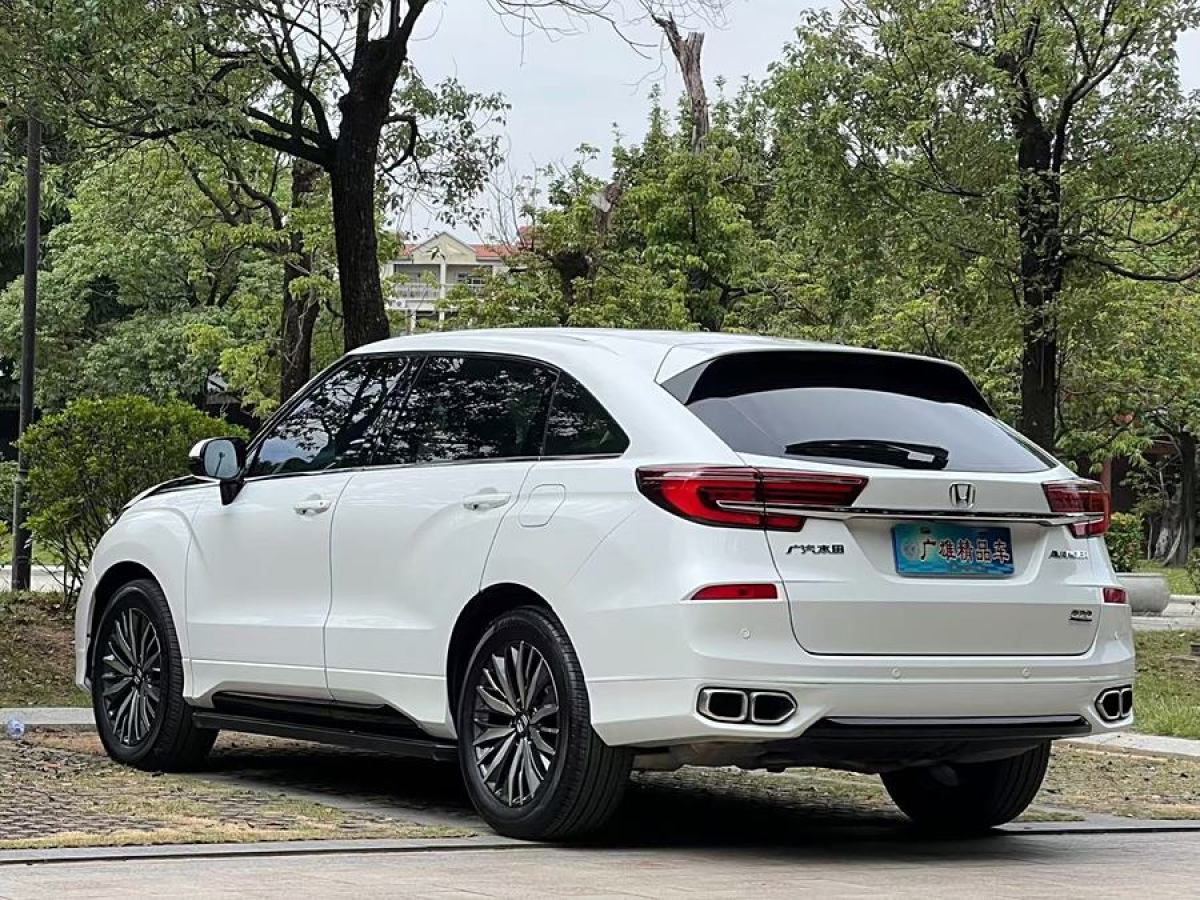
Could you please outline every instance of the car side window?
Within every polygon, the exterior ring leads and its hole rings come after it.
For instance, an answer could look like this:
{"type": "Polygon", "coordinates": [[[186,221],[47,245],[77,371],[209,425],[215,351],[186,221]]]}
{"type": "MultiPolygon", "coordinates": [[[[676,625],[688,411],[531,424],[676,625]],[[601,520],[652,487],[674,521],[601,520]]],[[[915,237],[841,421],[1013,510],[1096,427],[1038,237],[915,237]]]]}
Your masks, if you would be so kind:
{"type": "Polygon", "coordinates": [[[365,465],[369,460],[373,435],[371,429],[387,399],[415,365],[413,360],[405,357],[361,357],[352,359],[317,385],[282,419],[275,423],[260,445],[248,473],[250,477],[316,471],[365,465]]]}
{"type": "Polygon", "coordinates": [[[549,397],[555,381],[555,373],[534,363],[504,358],[465,355],[459,356],[428,356],[402,410],[381,439],[373,462],[377,464],[424,463],[530,457],[539,455],[549,397]]]}
{"type": "Polygon", "coordinates": [[[544,450],[546,456],[611,455],[623,453],[629,445],[628,437],[597,399],[577,381],[565,373],[561,373],[553,397],[547,423],[544,450]]]}

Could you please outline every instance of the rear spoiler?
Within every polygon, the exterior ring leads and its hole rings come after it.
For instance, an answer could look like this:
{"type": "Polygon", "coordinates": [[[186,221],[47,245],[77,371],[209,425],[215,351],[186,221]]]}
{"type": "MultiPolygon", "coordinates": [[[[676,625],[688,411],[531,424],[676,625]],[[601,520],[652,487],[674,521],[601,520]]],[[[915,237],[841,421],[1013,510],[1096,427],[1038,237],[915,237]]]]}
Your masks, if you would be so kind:
{"type": "Polygon", "coordinates": [[[681,372],[664,381],[662,386],[685,406],[705,399],[800,387],[829,387],[884,391],[933,401],[960,404],[994,416],[991,407],[963,369],[954,363],[909,355],[853,350],[738,350],[714,357],[681,372]]]}

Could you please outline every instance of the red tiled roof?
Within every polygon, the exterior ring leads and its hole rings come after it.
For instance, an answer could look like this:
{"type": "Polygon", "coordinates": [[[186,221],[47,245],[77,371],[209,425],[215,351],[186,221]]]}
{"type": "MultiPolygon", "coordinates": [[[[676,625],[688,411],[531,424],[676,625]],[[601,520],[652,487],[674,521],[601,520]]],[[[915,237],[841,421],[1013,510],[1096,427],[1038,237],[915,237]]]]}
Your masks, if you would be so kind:
{"type": "MultiPolygon", "coordinates": [[[[466,244],[475,254],[478,260],[502,260],[517,253],[520,248],[509,244],[466,244]]],[[[413,253],[428,241],[424,242],[405,244],[401,256],[403,258],[410,258],[413,253]]]]}

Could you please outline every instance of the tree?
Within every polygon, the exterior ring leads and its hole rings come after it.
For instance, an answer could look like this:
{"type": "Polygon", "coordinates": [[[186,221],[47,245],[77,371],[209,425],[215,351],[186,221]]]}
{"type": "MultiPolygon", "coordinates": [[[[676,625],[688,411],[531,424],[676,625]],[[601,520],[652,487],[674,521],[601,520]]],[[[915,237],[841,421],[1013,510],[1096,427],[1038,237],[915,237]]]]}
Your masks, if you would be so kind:
{"type": "Polygon", "coordinates": [[[973,266],[1014,299],[1021,327],[1020,426],[1027,435],[1050,449],[1055,446],[1059,379],[1059,318],[1067,287],[1106,274],[1137,281],[1188,281],[1200,273],[1192,258],[1200,236],[1195,217],[1186,214],[1189,191],[1197,184],[1199,104],[1180,90],[1174,46],[1177,33],[1197,21],[1198,5],[1190,0],[1023,0],[1017,3],[926,4],[917,0],[853,0],[836,19],[827,13],[809,14],[772,78],[771,95],[781,157],[808,140],[825,146],[824,163],[850,172],[859,187],[869,185],[892,216],[918,228],[925,241],[953,249],[961,267],[973,266]]]}
{"type": "MultiPolygon", "coordinates": [[[[388,336],[388,325],[380,279],[376,220],[381,176],[391,177],[399,194],[433,192],[446,214],[462,213],[498,160],[498,141],[482,129],[504,111],[503,101],[495,94],[474,94],[452,80],[432,89],[421,81],[410,63],[410,40],[430,0],[299,0],[180,0],[147,10],[145,3],[105,3],[101,13],[110,19],[102,33],[124,35],[105,49],[114,57],[114,74],[100,90],[90,90],[91,108],[81,110],[88,122],[139,139],[162,138],[197,129],[216,129],[304,160],[329,173],[346,350],[388,336]],[[300,108],[299,120],[285,112],[300,108]]],[[[494,0],[493,9],[502,15],[521,17],[528,26],[558,28],[547,19],[558,12],[569,22],[596,17],[616,26],[617,0],[494,0]]],[[[695,0],[695,6],[719,5],[718,0],[695,0]]],[[[667,3],[685,9],[687,1],[667,3]]]]}

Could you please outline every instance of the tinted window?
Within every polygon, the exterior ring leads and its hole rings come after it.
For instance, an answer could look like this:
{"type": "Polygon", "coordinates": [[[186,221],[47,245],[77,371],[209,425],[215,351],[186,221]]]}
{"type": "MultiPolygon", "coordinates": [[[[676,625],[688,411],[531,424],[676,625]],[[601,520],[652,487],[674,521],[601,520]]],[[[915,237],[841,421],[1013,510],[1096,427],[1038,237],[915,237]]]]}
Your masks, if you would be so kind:
{"type": "Polygon", "coordinates": [[[935,361],[842,352],[736,354],[687,372],[666,386],[731,447],[739,452],[844,464],[955,471],[1028,472],[1046,470],[1053,462],[1033,445],[1004,428],[989,412],[977,389],[959,369],[935,361]]]}
{"type": "Polygon", "coordinates": [[[370,430],[387,398],[410,365],[410,360],[398,357],[382,358],[354,358],[317,385],[281,420],[273,425],[260,447],[249,472],[251,476],[313,471],[362,465],[368,461],[370,449],[370,430]]]}
{"type": "Polygon", "coordinates": [[[567,456],[622,453],[629,446],[627,436],[601,405],[578,381],[563,373],[559,377],[547,422],[544,453],[548,456],[567,456]]]}
{"type": "Polygon", "coordinates": [[[487,357],[432,357],[426,359],[400,415],[382,440],[376,461],[383,463],[419,463],[538,456],[548,402],[555,375],[543,367],[521,361],[487,357]]]}

